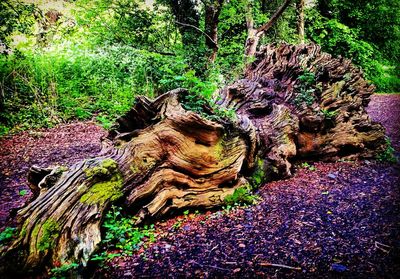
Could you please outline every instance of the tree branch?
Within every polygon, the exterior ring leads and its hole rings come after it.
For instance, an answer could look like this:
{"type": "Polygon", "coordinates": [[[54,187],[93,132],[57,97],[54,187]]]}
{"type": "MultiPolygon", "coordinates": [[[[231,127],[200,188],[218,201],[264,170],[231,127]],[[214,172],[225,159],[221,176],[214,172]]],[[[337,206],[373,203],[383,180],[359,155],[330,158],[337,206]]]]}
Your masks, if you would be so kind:
{"type": "Polygon", "coordinates": [[[278,9],[267,23],[258,28],[257,29],[257,33],[263,33],[269,30],[290,4],[291,0],[285,0],[285,1],[279,9],[278,9]]]}
{"type": "Polygon", "coordinates": [[[183,26],[188,27],[190,27],[196,30],[204,35],[214,44],[216,48],[218,48],[218,44],[206,33],[202,30],[195,26],[190,24],[183,23],[176,21],[174,22],[176,23],[183,26]]]}

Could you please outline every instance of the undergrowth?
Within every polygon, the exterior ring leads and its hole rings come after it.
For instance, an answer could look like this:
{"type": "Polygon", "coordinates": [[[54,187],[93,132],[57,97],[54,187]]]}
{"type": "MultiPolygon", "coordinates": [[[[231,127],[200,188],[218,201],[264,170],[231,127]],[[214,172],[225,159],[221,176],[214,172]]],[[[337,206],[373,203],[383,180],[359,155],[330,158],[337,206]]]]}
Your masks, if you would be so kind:
{"type": "Polygon", "coordinates": [[[122,215],[122,207],[112,206],[105,216],[105,218],[102,227],[104,230],[104,236],[101,243],[102,247],[101,251],[95,254],[91,259],[93,261],[100,261],[101,263],[117,256],[130,256],[142,247],[146,247],[147,244],[155,241],[154,225],[139,227],[135,225],[137,218],[122,215]],[[113,253],[109,252],[113,250],[113,253]]]}
{"type": "Polygon", "coordinates": [[[0,246],[6,245],[9,242],[14,238],[16,230],[16,228],[10,227],[6,227],[0,234],[0,246]]]}
{"type": "Polygon", "coordinates": [[[77,270],[79,266],[79,264],[73,263],[69,264],[65,264],[55,268],[51,269],[50,273],[51,275],[51,279],[59,279],[70,278],[74,278],[78,277],[77,270]]]}
{"type": "MultiPolygon", "coordinates": [[[[165,92],[179,87],[188,89],[192,93],[185,97],[185,108],[200,113],[205,104],[213,104],[212,94],[218,86],[219,74],[208,73],[206,78],[199,77],[194,70],[189,68],[183,56],[169,57],[123,45],[114,45],[90,49],[68,46],[63,49],[51,49],[34,52],[26,52],[15,51],[12,55],[0,56],[0,136],[26,129],[45,127],[51,127],[56,124],[76,119],[80,120],[95,119],[105,128],[109,128],[116,118],[130,109],[134,103],[135,96],[140,95],[155,97],[165,92]]],[[[234,115],[233,111],[221,109],[215,109],[216,114],[222,117],[230,117],[234,115]]]]}
{"type": "Polygon", "coordinates": [[[259,198],[257,195],[252,194],[251,190],[251,186],[247,184],[234,190],[235,191],[231,194],[225,197],[224,201],[226,205],[234,206],[238,205],[255,204],[256,202],[259,198]]]}
{"type": "Polygon", "coordinates": [[[386,139],[386,146],[385,150],[378,154],[376,158],[378,161],[383,162],[393,163],[392,164],[399,162],[395,155],[395,150],[392,145],[390,140],[387,136],[386,139]]]}

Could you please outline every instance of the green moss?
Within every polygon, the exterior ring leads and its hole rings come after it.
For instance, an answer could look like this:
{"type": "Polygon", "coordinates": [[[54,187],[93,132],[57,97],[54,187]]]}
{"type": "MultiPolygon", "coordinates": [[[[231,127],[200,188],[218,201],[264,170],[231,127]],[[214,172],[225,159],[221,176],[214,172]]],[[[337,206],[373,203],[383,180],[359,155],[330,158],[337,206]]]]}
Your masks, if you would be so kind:
{"type": "Polygon", "coordinates": [[[343,88],[346,82],[344,80],[337,82],[332,85],[333,92],[333,96],[336,98],[340,96],[343,88]]]}
{"type": "Polygon", "coordinates": [[[266,175],[264,169],[264,160],[260,159],[257,159],[257,165],[255,170],[252,175],[250,179],[251,183],[252,189],[256,189],[265,181],[266,175]]]}
{"type": "Polygon", "coordinates": [[[92,204],[99,204],[104,203],[107,201],[114,201],[121,197],[123,194],[121,190],[123,185],[123,176],[119,173],[115,173],[109,180],[105,181],[101,181],[96,183],[89,189],[87,193],[83,195],[80,199],[81,203],[92,204]]]}
{"type": "Polygon", "coordinates": [[[81,203],[92,204],[100,204],[105,202],[109,200],[112,201],[116,200],[122,196],[123,177],[118,168],[117,162],[111,159],[105,159],[99,163],[99,165],[89,168],[85,170],[86,175],[89,181],[94,182],[94,183],[87,192],[80,199],[81,203]]]}
{"type": "Polygon", "coordinates": [[[138,174],[140,171],[139,167],[136,165],[132,165],[131,164],[130,169],[134,175],[138,174]]]}
{"type": "Polygon", "coordinates": [[[84,170],[85,173],[88,178],[100,177],[103,176],[111,175],[118,169],[118,165],[116,161],[112,159],[106,159],[102,161],[101,161],[99,165],[84,170]]]}
{"type": "Polygon", "coordinates": [[[33,229],[31,234],[31,238],[34,239],[36,239],[38,235],[39,231],[39,226],[36,225],[33,229]]]}
{"type": "Polygon", "coordinates": [[[19,236],[21,237],[25,237],[26,235],[26,229],[27,228],[23,227],[20,232],[19,236]]]}
{"type": "Polygon", "coordinates": [[[142,157],[144,158],[140,158],[130,166],[130,169],[134,175],[141,173],[144,173],[151,169],[157,164],[157,160],[155,158],[149,157],[142,157]]]}
{"type": "MultiPolygon", "coordinates": [[[[59,232],[60,228],[56,221],[52,219],[49,219],[42,225],[41,230],[41,235],[37,242],[37,249],[40,251],[44,251],[54,246],[55,242],[59,235],[59,232]]],[[[37,227],[34,228],[37,229],[37,227]]]]}
{"type": "Polygon", "coordinates": [[[223,158],[224,147],[225,143],[223,139],[221,138],[216,144],[214,147],[214,151],[215,157],[217,160],[222,160],[223,158]]]}
{"type": "Polygon", "coordinates": [[[281,138],[283,144],[290,144],[291,142],[289,137],[288,134],[285,133],[281,138]]]}

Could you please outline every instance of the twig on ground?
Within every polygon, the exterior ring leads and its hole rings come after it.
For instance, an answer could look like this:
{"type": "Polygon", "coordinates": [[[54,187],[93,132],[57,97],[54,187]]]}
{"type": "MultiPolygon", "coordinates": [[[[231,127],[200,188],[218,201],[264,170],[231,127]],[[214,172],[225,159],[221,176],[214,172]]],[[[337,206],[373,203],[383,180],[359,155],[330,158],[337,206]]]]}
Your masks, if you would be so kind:
{"type": "Polygon", "coordinates": [[[389,253],[391,248],[392,248],[391,246],[381,243],[377,241],[375,241],[375,245],[374,243],[375,248],[379,249],[384,252],[387,253],[389,253]],[[384,248],[388,248],[389,249],[384,249],[384,248]]]}
{"type": "Polygon", "coordinates": [[[299,267],[294,267],[286,265],[270,263],[268,262],[262,262],[258,264],[263,267],[275,267],[284,268],[288,269],[301,271],[302,269],[299,267]]]}
{"type": "Polygon", "coordinates": [[[231,271],[230,269],[222,268],[217,266],[211,265],[207,265],[201,264],[193,260],[191,262],[200,266],[201,267],[206,267],[220,270],[225,271],[231,271]]]}

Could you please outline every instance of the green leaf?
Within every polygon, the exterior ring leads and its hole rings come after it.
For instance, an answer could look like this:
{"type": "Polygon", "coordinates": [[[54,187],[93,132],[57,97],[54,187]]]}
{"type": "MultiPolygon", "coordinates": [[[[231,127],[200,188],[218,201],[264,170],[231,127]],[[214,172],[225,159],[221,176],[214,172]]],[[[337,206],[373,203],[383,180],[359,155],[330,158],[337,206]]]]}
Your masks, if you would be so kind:
{"type": "Polygon", "coordinates": [[[26,190],[20,190],[19,193],[20,196],[24,196],[29,192],[26,190]]]}

